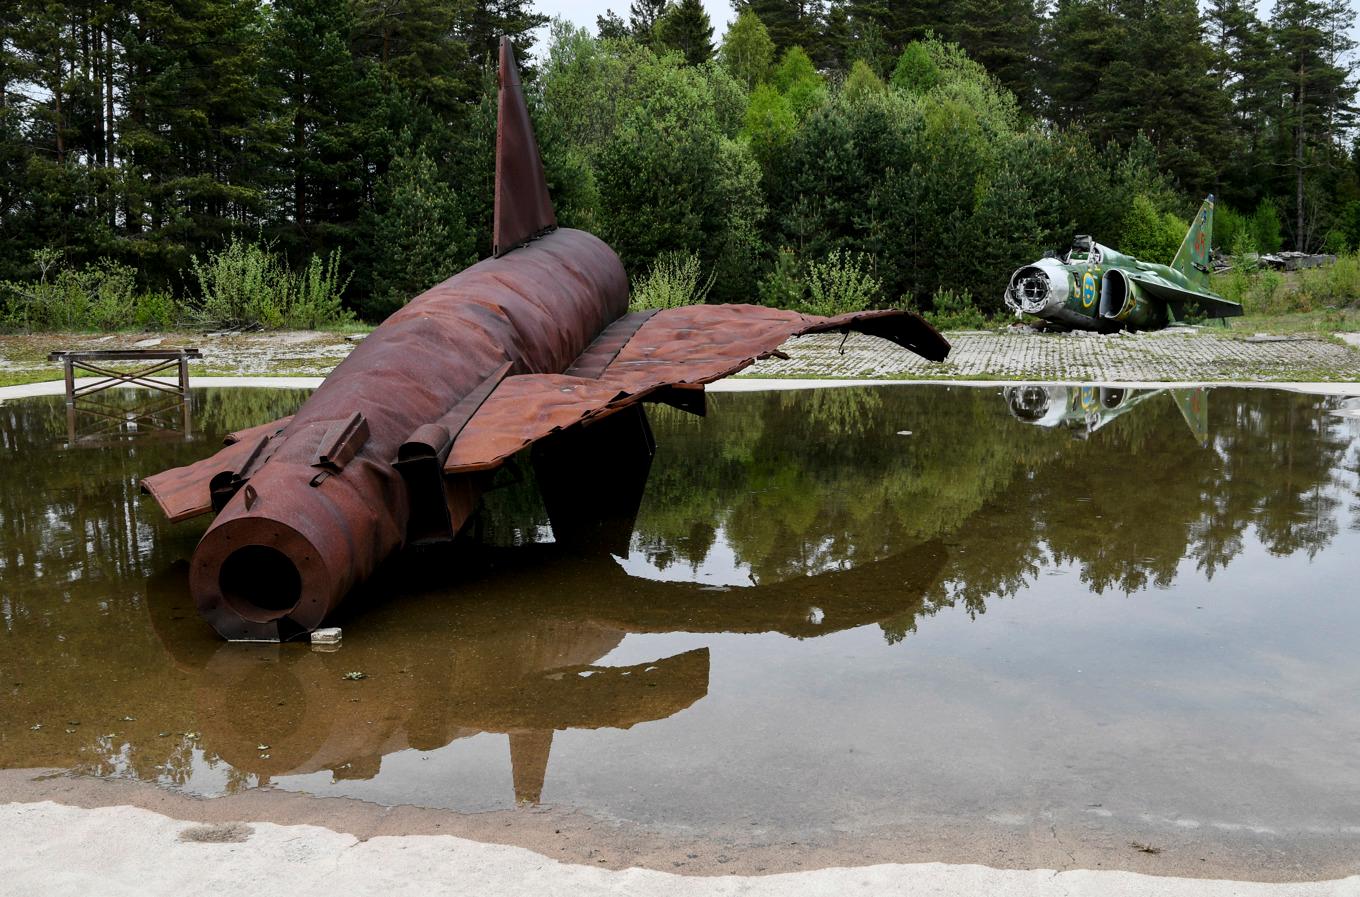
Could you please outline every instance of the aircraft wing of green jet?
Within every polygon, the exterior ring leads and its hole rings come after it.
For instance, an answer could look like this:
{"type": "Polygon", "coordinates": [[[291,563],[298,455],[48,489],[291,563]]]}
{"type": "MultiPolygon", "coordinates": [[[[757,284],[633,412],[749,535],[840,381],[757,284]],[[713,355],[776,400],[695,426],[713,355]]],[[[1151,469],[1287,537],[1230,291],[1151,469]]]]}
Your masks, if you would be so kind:
{"type": "Polygon", "coordinates": [[[1150,271],[1126,271],[1122,275],[1137,283],[1154,297],[1172,305],[1177,320],[1191,316],[1204,317],[1225,317],[1240,316],[1244,313],[1241,305],[1209,292],[1188,289],[1150,271]]]}

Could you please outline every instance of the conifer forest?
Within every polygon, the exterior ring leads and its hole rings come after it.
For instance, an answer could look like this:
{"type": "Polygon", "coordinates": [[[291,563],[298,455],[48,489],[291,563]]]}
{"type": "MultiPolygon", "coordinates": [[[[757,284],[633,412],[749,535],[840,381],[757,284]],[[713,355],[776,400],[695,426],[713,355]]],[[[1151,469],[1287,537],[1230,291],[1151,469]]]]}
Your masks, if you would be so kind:
{"type": "Polygon", "coordinates": [[[996,314],[1009,271],[1086,233],[1137,256],[1167,262],[1204,195],[1218,196],[1215,244],[1225,251],[1356,251],[1360,246],[1360,133],[1357,129],[1356,9],[1346,0],[1280,0],[1264,8],[1241,0],[740,0],[721,34],[698,0],[638,0],[602,15],[591,29],[549,19],[525,0],[14,0],[0,6],[0,328],[170,325],[189,319],[308,326],[353,316],[373,322],[490,251],[498,38],[508,34],[516,46],[560,224],[594,231],[618,251],[635,284],[677,278],[685,298],[809,307],[825,294],[930,309],[969,307],[996,314]],[[269,308],[233,312],[230,298],[251,282],[281,291],[269,308]],[[62,283],[88,297],[78,320],[56,321],[52,290],[62,283]]]}

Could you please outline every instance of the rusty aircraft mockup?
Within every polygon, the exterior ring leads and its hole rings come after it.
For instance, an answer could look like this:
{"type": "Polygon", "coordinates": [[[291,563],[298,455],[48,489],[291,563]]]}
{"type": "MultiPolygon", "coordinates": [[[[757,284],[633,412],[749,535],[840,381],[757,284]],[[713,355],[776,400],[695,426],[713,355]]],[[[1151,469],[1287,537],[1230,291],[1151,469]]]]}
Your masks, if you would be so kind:
{"type": "Polygon", "coordinates": [[[1062,327],[1106,332],[1159,329],[1171,323],[1200,318],[1224,318],[1243,315],[1242,307],[1211,292],[1209,256],[1212,243],[1214,196],[1208,196],[1197,213],[1170,266],[1140,261],[1093,241],[1089,236],[1079,235],[1065,258],[1047,257],[1015,271],[1004,294],[1005,303],[1019,316],[1030,314],[1062,327]]]}
{"type": "MultiPolygon", "coordinates": [[[[916,314],[891,309],[823,317],[752,305],[703,305],[628,313],[629,283],[620,259],[603,241],[583,231],[558,227],[509,42],[502,40],[492,256],[432,288],[387,319],[344,360],[294,416],[236,433],[216,456],[146,478],[142,484],[172,521],[217,513],[191,560],[189,586],[200,614],[228,639],[285,640],[313,631],[354,588],[406,544],[451,541],[473,513],[489,473],[524,448],[568,440],[584,426],[612,417],[612,430],[650,451],[650,434],[639,402],[662,402],[702,414],[705,385],[773,354],[790,337],[811,332],[856,331],[884,338],[934,361],[947,356],[949,344],[916,314]]],[[[590,485],[603,499],[612,487],[608,478],[590,485]]]]}

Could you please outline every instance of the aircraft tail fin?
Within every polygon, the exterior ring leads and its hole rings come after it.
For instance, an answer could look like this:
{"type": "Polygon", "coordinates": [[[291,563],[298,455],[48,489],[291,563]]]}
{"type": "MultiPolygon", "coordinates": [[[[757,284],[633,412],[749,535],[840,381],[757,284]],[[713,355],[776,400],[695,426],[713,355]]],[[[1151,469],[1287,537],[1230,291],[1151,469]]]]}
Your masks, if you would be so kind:
{"type": "Polygon", "coordinates": [[[508,37],[503,37],[500,44],[499,97],[494,200],[493,255],[499,257],[542,233],[556,228],[557,224],[536,139],[525,102],[512,46],[508,37]]]}
{"type": "Polygon", "coordinates": [[[1214,205],[1214,196],[1209,194],[1192,220],[1185,237],[1170,267],[1185,275],[1198,289],[1210,290],[1212,234],[1214,205]]]}

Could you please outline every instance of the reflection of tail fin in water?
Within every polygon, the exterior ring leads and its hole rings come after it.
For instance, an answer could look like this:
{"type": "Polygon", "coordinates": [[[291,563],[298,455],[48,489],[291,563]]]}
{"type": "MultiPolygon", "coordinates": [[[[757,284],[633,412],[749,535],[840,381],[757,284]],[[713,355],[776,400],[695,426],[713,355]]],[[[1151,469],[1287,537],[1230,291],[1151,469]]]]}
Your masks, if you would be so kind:
{"type": "Polygon", "coordinates": [[[536,804],[540,802],[546,776],[546,771],[554,732],[552,729],[509,733],[509,740],[513,785],[517,804],[536,804]]]}
{"type": "Polygon", "coordinates": [[[1207,447],[1209,441],[1207,408],[1208,390],[1202,387],[1191,389],[1173,389],[1169,391],[1197,443],[1203,447],[1207,447]]]}

